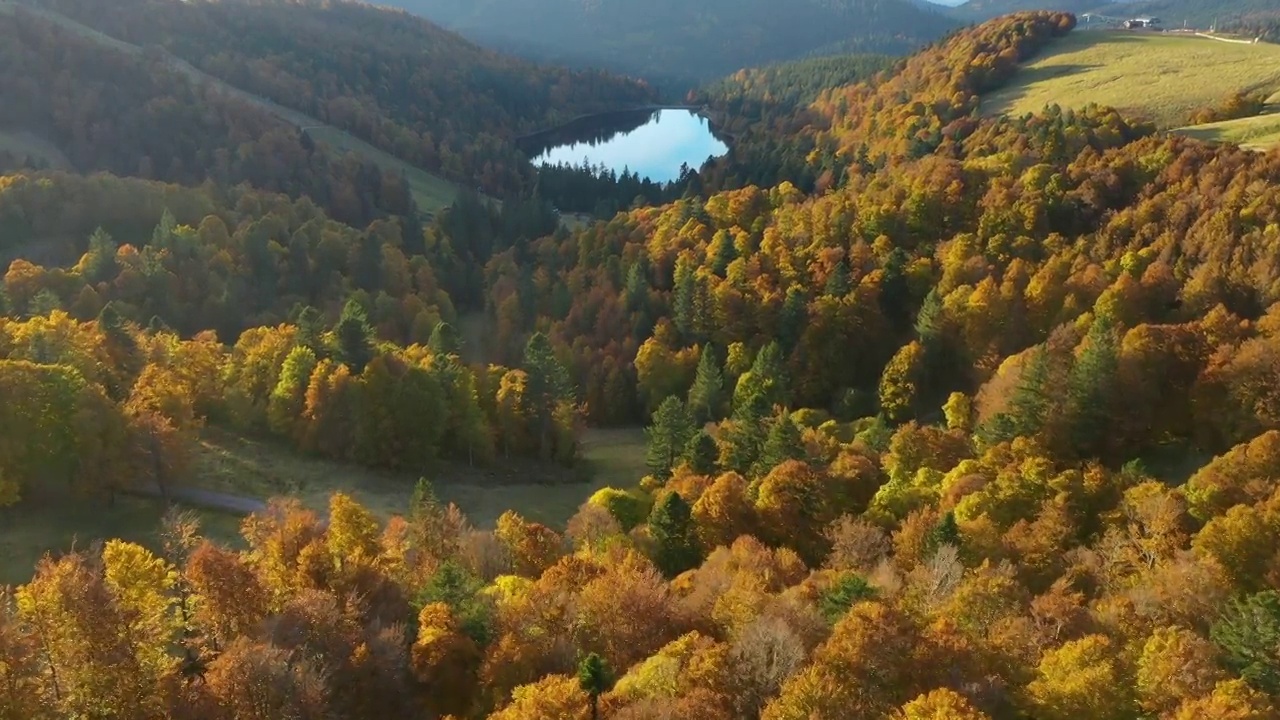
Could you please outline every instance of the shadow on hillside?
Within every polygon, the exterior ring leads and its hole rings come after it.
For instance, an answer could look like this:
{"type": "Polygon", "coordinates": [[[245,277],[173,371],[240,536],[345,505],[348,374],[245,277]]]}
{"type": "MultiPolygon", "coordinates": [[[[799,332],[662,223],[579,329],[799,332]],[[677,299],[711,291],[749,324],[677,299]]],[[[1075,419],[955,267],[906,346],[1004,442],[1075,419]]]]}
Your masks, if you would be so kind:
{"type": "Polygon", "coordinates": [[[1022,67],[1006,87],[996,91],[982,100],[981,112],[986,115],[997,115],[1007,113],[1025,97],[1036,84],[1058,78],[1087,72],[1101,66],[1093,64],[1070,64],[1042,67],[1022,67]]]}

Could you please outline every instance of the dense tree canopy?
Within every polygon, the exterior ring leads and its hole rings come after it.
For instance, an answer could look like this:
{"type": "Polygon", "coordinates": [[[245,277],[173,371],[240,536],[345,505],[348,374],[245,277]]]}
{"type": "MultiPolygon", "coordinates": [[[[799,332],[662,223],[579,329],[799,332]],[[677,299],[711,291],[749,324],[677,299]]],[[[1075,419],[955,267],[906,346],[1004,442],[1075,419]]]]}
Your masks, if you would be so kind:
{"type": "Polygon", "coordinates": [[[749,185],[734,179],[741,157],[709,169],[703,190],[570,231],[533,200],[488,207],[472,194],[423,227],[379,215],[360,222],[327,214],[318,201],[216,182],[194,187],[51,171],[0,177],[0,252],[5,254],[0,350],[0,514],[59,490],[108,497],[132,484],[181,482],[185,447],[208,424],[338,462],[420,474],[437,463],[576,462],[582,422],[648,426],[650,475],[594,493],[563,529],[506,511],[491,528],[475,527],[422,483],[402,515],[384,517],[339,493],[323,509],[280,498],[242,521],[242,544],[223,547],[174,517],[153,550],[119,540],[44,559],[29,582],[0,594],[0,716],[234,718],[929,718],[1274,718],[1280,705],[1280,496],[1275,477],[1280,454],[1280,157],[1162,135],[1097,106],[997,119],[975,114],[978,98],[1075,21],[1066,14],[1016,14],[964,32],[868,81],[829,89],[755,124],[771,173],[800,162],[821,183],[749,185]]]}

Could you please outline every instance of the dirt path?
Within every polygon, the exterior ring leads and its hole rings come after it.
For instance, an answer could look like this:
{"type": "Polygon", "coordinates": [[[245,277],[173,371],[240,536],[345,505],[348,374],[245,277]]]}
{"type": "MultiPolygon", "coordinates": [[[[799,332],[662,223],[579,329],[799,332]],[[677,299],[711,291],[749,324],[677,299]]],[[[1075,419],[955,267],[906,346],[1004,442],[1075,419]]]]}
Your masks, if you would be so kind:
{"type": "Polygon", "coordinates": [[[126,494],[150,498],[162,498],[199,508],[246,515],[264,510],[267,506],[263,499],[190,487],[179,486],[169,488],[167,495],[162,491],[159,485],[154,484],[127,489],[126,494]]]}

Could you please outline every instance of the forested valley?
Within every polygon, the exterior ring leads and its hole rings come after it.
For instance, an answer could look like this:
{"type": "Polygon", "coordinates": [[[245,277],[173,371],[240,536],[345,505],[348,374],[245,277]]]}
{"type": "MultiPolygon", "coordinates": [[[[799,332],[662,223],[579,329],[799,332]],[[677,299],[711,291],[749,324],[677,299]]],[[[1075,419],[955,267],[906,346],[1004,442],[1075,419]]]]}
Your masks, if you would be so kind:
{"type": "Polygon", "coordinates": [[[358,482],[317,505],[282,496],[237,520],[237,537],[214,536],[178,504],[148,540],[70,538],[0,596],[0,718],[588,720],[1098,719],[1265,720],[1280,714],[1280,155],[1163,134],[1108,107],[1050,108],[1020,117],[984,115],[980,100],[1077,23],[1069,13],[1017,13],[966,29],[910,57],[852,56],[740,72],[689,95],[734,133],[733,152],[661,189],[628,177],[537,174],[515,147],[517,136],[598,107],[651,101],[644,82],[505,59],[403,14],[340,3],[123,1],[116,16],[80,0],[47,0],[43,6],[148,50],[127,53],[21,8],[0,15],[0,133],[40,131],[66,155],[59,167],[10,149],[0,164],[0,540],[21,515],[73,497],[109,508],[139,493],[169,498],[191,482],[204,436],[214,431],[404,485],[409,501],[389,514],[360,503],[358,482]],[[644,426],[644,469],[588,494],[567,523],[538,522],[518,506],[483,524],[442,498],[463,468],[555,469],[567,484],[583,469],[587,432],[644,426]],[[173,72],[174,55],[231,84],[339,127],[417,167],[469,182],[445,210],[422,213],[403,176],[317,141],[272,113],[173,72]],[[588,193],[600,219],[569,223],[537,187],[568,197],[588,193]]]}

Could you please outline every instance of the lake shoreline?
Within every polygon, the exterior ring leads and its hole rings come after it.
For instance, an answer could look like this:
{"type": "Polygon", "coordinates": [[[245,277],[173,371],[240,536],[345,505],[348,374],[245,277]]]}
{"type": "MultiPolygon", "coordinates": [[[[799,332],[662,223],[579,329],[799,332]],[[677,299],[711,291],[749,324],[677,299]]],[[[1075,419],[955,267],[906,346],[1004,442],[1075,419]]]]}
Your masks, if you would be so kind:
{"type": "Polygon", "coordinates": [[[705,105],[661,104],[647,105],[580,115],[548,128],[514,138],[515,145],[523,151],[526,146],[536,140],[562,132],[571,127],[586,122],[598,122],[603,119],[642,113],[652,113],[664,110],[684,110],[695,114],[706,120],[714,132],[718,133],[717,124],[709,114],[709,107],[705,105]]]}

